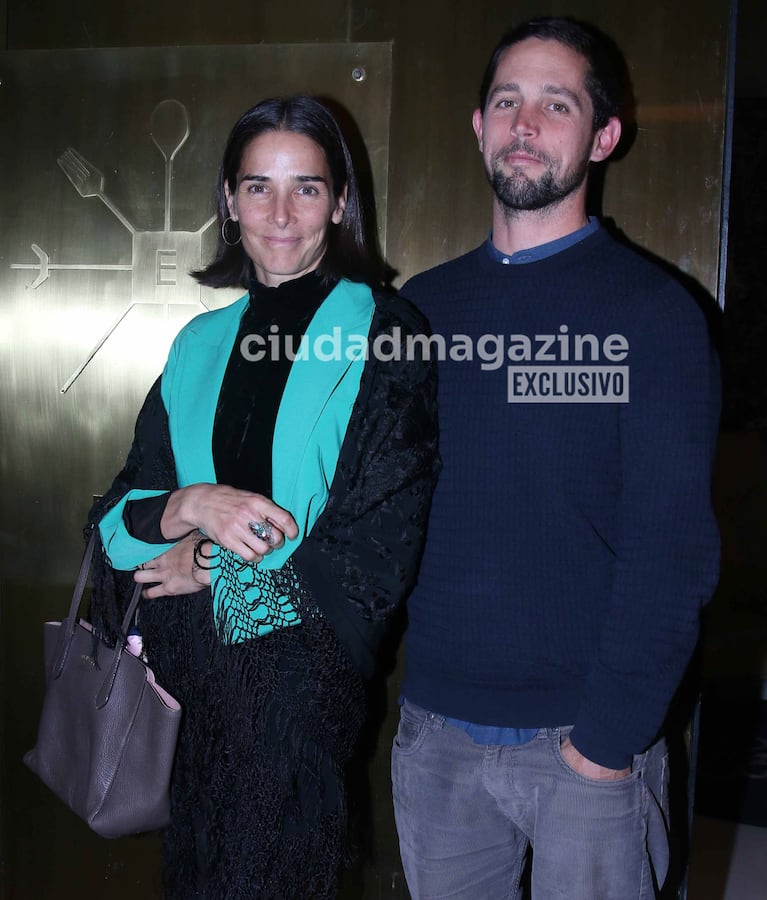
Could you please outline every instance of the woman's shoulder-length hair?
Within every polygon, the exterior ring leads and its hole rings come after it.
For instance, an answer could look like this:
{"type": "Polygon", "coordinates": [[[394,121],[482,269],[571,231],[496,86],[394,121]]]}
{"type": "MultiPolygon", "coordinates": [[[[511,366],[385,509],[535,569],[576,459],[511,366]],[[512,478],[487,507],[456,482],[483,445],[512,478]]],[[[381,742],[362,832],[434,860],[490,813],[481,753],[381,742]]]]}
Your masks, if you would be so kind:
{"type": "Polygon", "coordinates": [[[325,103],[314,97],[303,95],[266,99],[244,113],[233,127],[226,144],[217,179],[216,196],[219,232],[216,253],[211,264],[191,274],[202,284],[213,287],[248,287],[253,271],[252,263],[239,242],[233,245],[225,241],[222,229],[229,215],[224,185],[234,194],[243,154],[250,142],[262,133],[282,130],[301,134],[313,140],[325,154],[331,177],[331,192],[337,199],[346,187],[346,203],[342,221],[337,225],[329,222],[326,251],[316,271],[327,281],[343,278],[375,285],[380,284],[384,273],[384,265],[372,234],[349,147],[336,118],[325,103]]]}

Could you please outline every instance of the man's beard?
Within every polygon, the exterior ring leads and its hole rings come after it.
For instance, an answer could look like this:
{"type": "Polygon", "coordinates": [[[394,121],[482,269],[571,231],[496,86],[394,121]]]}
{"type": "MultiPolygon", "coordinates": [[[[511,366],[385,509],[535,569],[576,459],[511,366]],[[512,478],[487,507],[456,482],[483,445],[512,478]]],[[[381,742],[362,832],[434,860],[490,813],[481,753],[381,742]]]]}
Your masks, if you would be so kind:
{"type": "Polygon", "coordinates": [[[515,143],[504,148],[494,155],[488,175],[488,179],[497,197],[507,212],[512,213],[527,210],[540,210],[557,204],[574,191],[582,184],[588,174],[589,158],[586,157],[560,180],[556,178],[551,159],[547,156],[523,143],[515,143]],[[502,161],[509,153],[524,152],[547,166],[544,172],[537,180],[528,177],[523,171],[517,170],[508,175],[502,168],[502,161]]]}

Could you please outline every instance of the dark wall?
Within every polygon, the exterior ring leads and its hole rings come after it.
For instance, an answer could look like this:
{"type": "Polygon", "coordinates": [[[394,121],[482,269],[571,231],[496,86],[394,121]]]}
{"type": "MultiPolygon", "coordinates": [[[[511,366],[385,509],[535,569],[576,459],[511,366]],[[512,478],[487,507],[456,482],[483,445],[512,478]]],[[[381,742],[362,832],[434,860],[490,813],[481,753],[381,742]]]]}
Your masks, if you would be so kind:
{"type": "Polygon", "coordinates": [[[767,8],[762,0],[738,0],[737,9],[738,24],[737,37],[737,50],[735,72],[735,92],[737,97],[767,97],[767,68],[764,64],[764,49],[767,44],[767,8]]]}

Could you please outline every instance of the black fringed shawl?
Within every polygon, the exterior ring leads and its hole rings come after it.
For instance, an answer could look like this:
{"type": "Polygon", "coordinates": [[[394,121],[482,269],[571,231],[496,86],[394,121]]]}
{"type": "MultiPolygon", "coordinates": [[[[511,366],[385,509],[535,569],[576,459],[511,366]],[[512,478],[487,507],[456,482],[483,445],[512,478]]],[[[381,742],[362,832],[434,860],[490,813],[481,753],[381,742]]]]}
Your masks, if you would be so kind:
{"type": "MultiPolygon", "coordinates": [[[[180,700],[185,712],[173,786],[173,820],[163,839],[167,896],[182,898],[329,898],[335,895],[337,874],[346,847],[346,807],[342,776],[366,713],[362,677],[373,673],[377,648],[389,620],[412,587],[423,546],[430,501],[438,469],[435,365],[404,353],[408,335],[428,332],[424,320],[404,299],[377,292],[370,338],[389,333],[402,348],[402,360],[367,360],[325,510],[291,559],[291,598],[300,611],[303,623],[242,644],[228,646],[216,638],[209,591],[143,603],[140,623],[146,650],[159,682],[180,700]]],[[[89,514],[91,528],[131,488],[173,490],[177,485],[165,411],[157,381],[138,416],[134,440],[124,468],[89,514]]],[[[92,618],[108,634],[113,634],[133,585],[130,573],[112,571],[102,551],[94,564],[92,618]]]]}

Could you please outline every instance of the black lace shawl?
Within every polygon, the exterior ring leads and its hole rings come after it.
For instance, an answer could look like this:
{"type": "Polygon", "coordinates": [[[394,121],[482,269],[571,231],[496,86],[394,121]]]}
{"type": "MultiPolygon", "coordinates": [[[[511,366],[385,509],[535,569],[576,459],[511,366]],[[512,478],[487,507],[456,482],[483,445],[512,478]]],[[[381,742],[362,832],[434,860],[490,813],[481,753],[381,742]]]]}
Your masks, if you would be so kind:
{"type": "MultiPolygon", "coordinates": [[[[226,645],[218,637],[208,589],[187,597],[169,597],[143,604],[139,616],[145,647],[159,683],[176,696],[185,710],[172,789],[172,822],[162,838],[166,897],[234,900],[259,897],[330,898],[336,895],[338,870],[347,854],[347,818],[344,772],[367,712],[362,676],[373,672],[377,647],[389,621],[413,585],[424,540],[430,500],[439,467],[436,408],[436,365],[419,359],[407,360],[404,348],[408,335],[427,332],[424,320],[405,300],[378,292],[370,337],[388,333],[403,345],[402,359],[385,363],[370,357],[365,367],[325,509],[292,558],[294,593],[291,599],[300,611],[302,623],[242,644],[226,645]]],[[[90,512],[89,529],[131,488],[173,490],[177,485],[166,414],[157,382],[150,391],[138,417],[134,440],[124,468],[90,512]]],[[[112,570],[102,550],[94,563],[91,619],[107,634],[114,635],[133,585],[131,574],[112,570]]]]}

